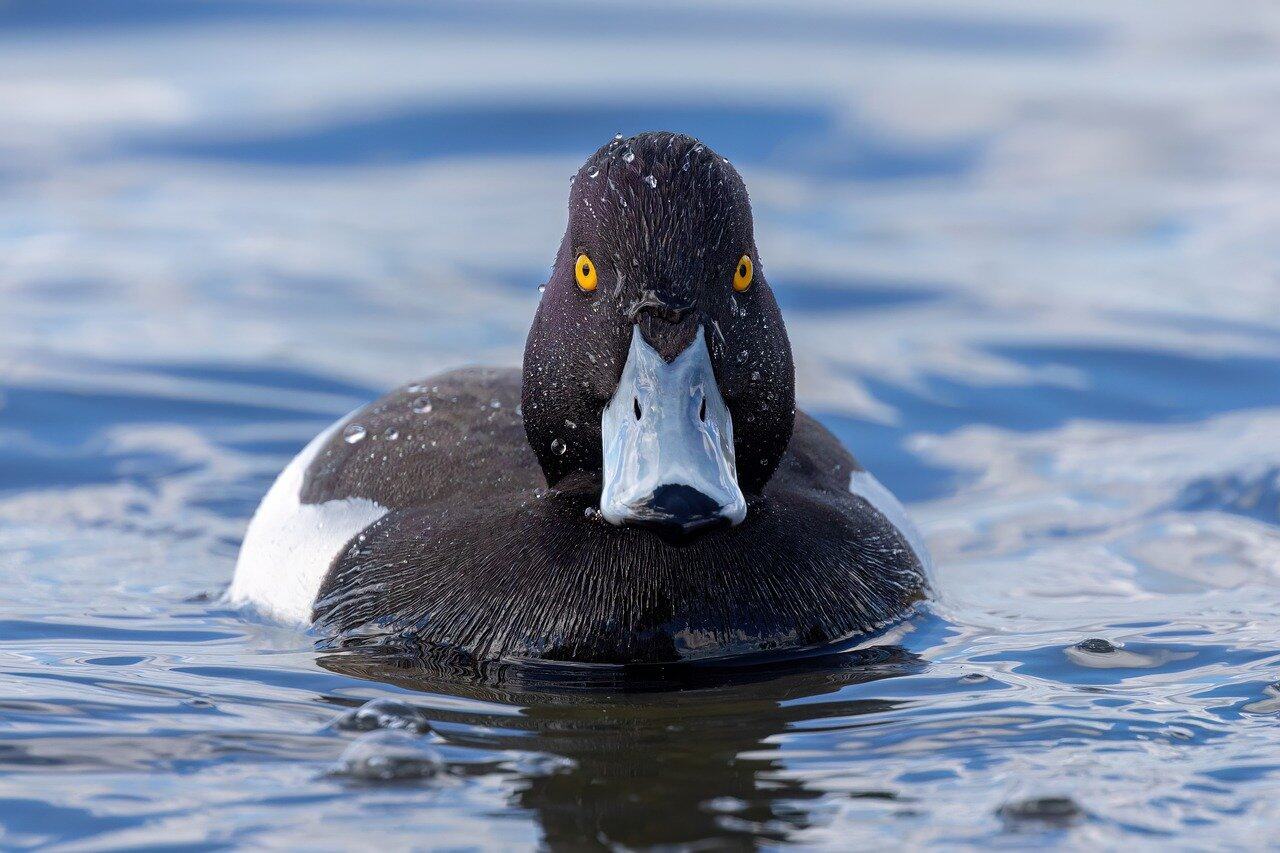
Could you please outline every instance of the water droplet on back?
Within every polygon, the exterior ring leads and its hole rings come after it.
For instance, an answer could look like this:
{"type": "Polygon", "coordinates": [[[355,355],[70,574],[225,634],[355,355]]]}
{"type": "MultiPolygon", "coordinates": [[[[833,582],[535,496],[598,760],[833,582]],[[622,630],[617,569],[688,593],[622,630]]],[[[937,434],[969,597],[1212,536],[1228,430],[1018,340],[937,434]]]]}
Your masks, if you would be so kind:
{"type": "Polygon", "coordinates": [[[343,437],[345,442],[349,444],[355,444],[363,440],[367,434],[367,429],[362,425],[357,423],[353,423],[346,426],[343,431],[343,437]]]}
{"type": "Polygon", "coordinates": [[[658,184],[656,177],[652,175],[647,175],[644,179],[647,184],[652,188],[656,188],[658,184]]]}
{"type": "Polygon", "coordinates": [[[567,450],[567,444],[562,440],[557,438],[552,441],[550,446],[553,453],[557,455],[563,455],[567,450]]]}
{"type": "Polygon", "coordinates": [[[416,413],[423,414],[430,413],[433,409],[433,404],[430,398],[423,396],[415,399],[412,404],[412,410],[416,413]]]}

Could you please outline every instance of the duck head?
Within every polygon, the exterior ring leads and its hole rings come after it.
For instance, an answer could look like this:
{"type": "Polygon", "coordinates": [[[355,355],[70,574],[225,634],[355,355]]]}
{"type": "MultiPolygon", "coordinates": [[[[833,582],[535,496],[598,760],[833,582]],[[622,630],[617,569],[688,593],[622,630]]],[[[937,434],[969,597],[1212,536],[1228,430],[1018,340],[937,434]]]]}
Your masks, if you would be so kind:
{"type": "Polygon", "coordinates": [[[526,433],[550,486],[564,490],[599,489],[601,516],[611,524],[647,527],[674,541],[716,528],[745,521],[750,500],[767,484],[788,445],[794,421],[794,375],[789,340],[754,243],[752,214],[745,184],[731,164],[695,139],[679,134],[653,132],[615,139],[591,156],[571,181],[568,226],[530,331],[524,357],[522,401],[526,433]]]}

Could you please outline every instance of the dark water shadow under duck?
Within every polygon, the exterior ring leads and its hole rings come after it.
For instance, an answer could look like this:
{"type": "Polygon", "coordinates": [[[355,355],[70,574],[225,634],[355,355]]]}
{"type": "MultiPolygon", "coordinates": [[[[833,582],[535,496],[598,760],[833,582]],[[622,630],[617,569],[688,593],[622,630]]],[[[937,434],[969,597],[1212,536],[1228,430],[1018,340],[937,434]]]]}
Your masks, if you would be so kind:
{"type": "Polygon", "coordinates": [[[904,617],[927,594],[926,555],[899,505],[818,422],[795,409],[793,365],[785,326],[759,260],[746,188],[733,166],[691,137],[648,132],[605,145],[583,164],[571,187],[568,227],[530,331],[522,371],[482,369],[453,371],[403,387],[355,413],[306,449],[273,488],[247,534],[231,597],[285,613],[273,596],[292,596],[291,612],[309,615],[329,646],[376,644],[454,651],[475,659],[643,664],[805,650],[876,631],[904,617]],[[306,550],[287,542],[302,536],[321,543],[351,522],[335,553],[306,554],[310,569],[289,569],[306,550]]]}
{"type": "MultiPolygon", "coordinates": [[[[711,843],[718,849],[755,849],[761,841],[785,841],[813,824],[811,814],[796,803],[822,798],[826,793],[790,776],[775,740],[797,724],[840,723],[893,711],[905,700],[882,697],[882,689],[859,690],[859,686],[919,673],[926,665],[915,653],[886,639],[881,643],[788,661],[781,657],[751,665],[678,664],[630,668],[551,664],[481,664],[444,653],[415,661],[379,653],[347,651],[320,655],[320,665],[332,672],[415,691],[402,699],[420,733],[423,725],[449,745],[492,751],[514,750],[551,757],[563,762],[550,774],[537,763],[517,781],[513,803],[537,817],[545,846],[582,846],[582,839],[596,839],[601,849],[711,843]],[[654,751],[677,736],[681,748],[654,751]],[[465,700],[440,702],[441,696],[465,700]]],[[[894,791],[872,789],[861,795],[897,800],[894,791]]]]}

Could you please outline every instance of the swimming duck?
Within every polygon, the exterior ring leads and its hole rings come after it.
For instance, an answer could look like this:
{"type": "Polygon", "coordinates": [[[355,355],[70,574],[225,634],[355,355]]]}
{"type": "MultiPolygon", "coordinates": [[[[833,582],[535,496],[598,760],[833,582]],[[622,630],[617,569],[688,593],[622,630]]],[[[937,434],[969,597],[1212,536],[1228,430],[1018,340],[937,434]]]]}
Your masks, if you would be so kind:
{"type": "Polygon", "coordinates": [[[401,387],[341,420],[313,440],[281,473],[249,524],[229,595],[282,619],[313,624],[328,638],[369,638],[423,650],[442,649],[481,661],[508,659],[622,664],[670,662],[806,649],[867,634],[901,618],[928,593],[925,550],[900,505],[824,427],[794,406],[794,371],[787,330],[759,259],[747,189],[730,162],[685,134],[653,132],[611,140],[588,159],[571,182],[568,225],[527,339],[522,370],[458,369],[401,387]]]}

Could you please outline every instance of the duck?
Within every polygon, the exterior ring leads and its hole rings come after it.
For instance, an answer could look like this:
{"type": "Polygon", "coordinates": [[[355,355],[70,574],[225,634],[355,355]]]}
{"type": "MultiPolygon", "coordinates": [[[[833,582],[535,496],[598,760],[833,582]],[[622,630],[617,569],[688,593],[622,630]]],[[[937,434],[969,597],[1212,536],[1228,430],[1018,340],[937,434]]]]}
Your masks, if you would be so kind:
{"type": "Polygon", "coordinates": [[[309,626],[326,648],[368,644],[489,661],[619,665],[664,664],[795,654],[864,638],[908,617],[930,594],[930,557],[902,505],[817,419],[796,408],[793,356],[786,326],[761,262],[746,185],[730,161],[690,135],[658,131],[615,137],[592,154],[571,179],[566,229],[532,321],[520,369],[462,368],[412,381],[346,416],[313,439],[282,471],[251,518],[227,596],[274,619],[309,626]]]}

